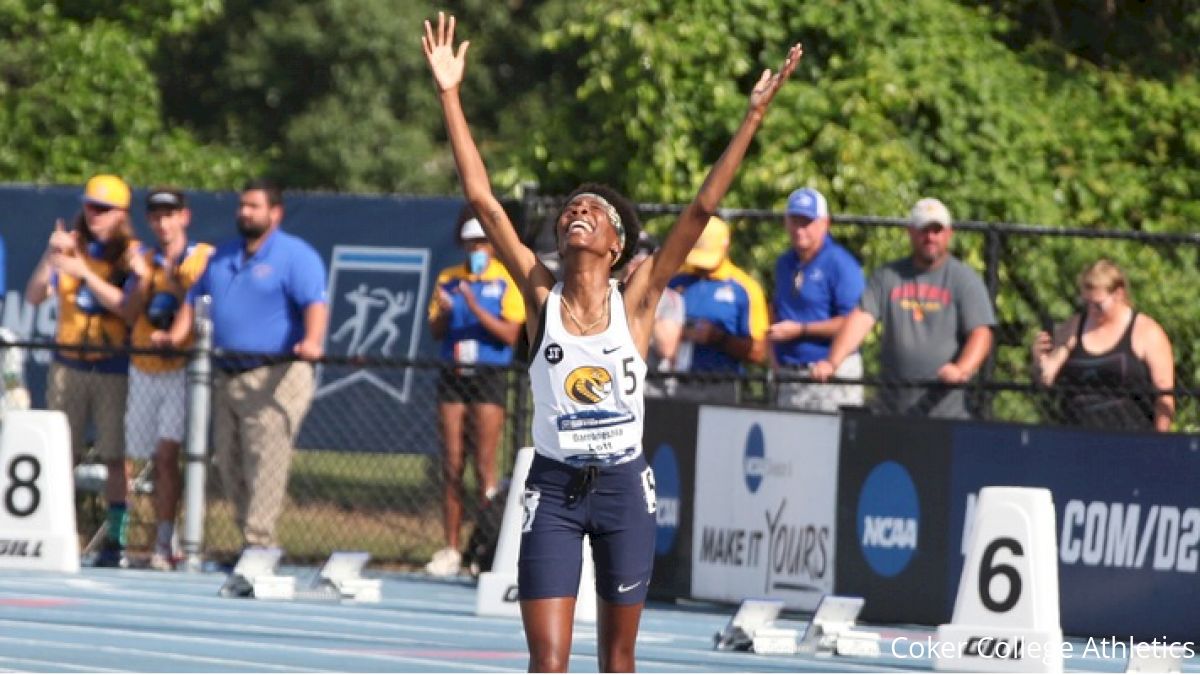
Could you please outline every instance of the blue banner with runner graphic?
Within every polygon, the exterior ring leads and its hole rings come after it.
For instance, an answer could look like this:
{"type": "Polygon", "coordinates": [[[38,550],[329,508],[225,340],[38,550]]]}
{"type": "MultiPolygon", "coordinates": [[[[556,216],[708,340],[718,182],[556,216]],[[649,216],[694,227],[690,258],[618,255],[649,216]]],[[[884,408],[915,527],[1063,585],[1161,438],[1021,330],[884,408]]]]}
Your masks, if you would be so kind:
{"type": "MultiPolygon", "coordinates": [[[[455,224],[462,205],[461,199],[285,193],[283,229],[314,245],[329,269],[330,322],[326,339],[326,354],[336,357],[397,359],[421,357],[436,358],[438,345],[429,334],[425,313],[437,270],[462,261],[463,254],[456,244],[455,224]]],[[[437,453],[437,438],[421,426],[397,422],[434,417],[433,373],[410,368],[359,366],[326,366],[319,369],[316,398],[301,433],[298,447],[384,452],[437,453]]],[[[23,339],[53,341],[56,323],[55,303],[50,300],[35,308],[22,300],[25,284],[44,251],[56,218],[69,222],[79,212],[82,187],[65,186],[45,187],[0,185],[0,231],[7,249],[6,290],[0,308],[1,324],[23,339]]],[[[190,240],[217,243],[236,237],[235,222],[239,193],[187,191],[191,215],[190,240]]],[[[51,355],[45,351],[32,354],[25,375],[36,406],[44,403],[45,369],[51,355]]],[[[130,211],[140,240],[151,245],[154,241],[145,219],[144,190],[135,190],[130,211]]]]}

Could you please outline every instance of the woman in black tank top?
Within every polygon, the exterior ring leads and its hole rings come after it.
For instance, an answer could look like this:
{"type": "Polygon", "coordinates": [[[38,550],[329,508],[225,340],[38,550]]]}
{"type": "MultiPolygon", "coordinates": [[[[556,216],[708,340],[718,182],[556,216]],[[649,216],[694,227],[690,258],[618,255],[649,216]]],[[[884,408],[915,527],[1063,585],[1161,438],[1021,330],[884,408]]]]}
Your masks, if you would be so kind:
{"type": "Polygon", "coordinates": [[[1034,343],[1034,364],[1043,385],[1054,386],[1055,400],[1051,408],[1055,421],[1095,428],[1168,431],[1174,414],[1174,397],[1160,392],[1174,388],[1174,365],[1170,342],[1160,325],[1151,318],[1132,309],[1124,275],[1115,264],[1103,259],[1087,267],[1079,277],[1079,287],[1086,309],[1057,328],[1053,337],[1043,331],[1034,343]]]}

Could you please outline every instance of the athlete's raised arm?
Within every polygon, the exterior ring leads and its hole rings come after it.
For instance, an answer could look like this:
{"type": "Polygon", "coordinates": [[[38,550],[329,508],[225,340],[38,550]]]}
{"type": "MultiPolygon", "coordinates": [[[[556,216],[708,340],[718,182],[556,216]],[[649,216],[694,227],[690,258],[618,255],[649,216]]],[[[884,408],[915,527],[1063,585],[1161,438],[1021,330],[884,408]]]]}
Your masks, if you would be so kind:
{"type": "Polygon", "coordinates": [[[436,28],[426,19],[422,39],[423,49],[437,87],[449,138],[465,196],[477,215],[499,258],[525,293],[528,302],[535,293],[528,293],[539,287],[547,288],[554,284],[553,276],[540,262],[532,251],[521,242],[510,219],[493,193],[484,163],[469,128],[460,100],[460,90],[464,77],[469,41],[461,42],[456,53],[453,47],[456,19],[439,11],[436,28]]]}
{"type": "Polygon", "coordinates": [[[726,193],[752,139],[757,131],[774,96],[794,70],[803,53],[802,46],[798,43],[791,47],[778,72],[774,73],[769,69],[764,70],[750,95],[746,114],[722,155],[712,167],[693,201],[686,207],[670,230],[660,250],[638,268],[630,280],[626,293],[626,306],[639,312],[653,311],[658,297],[671,278],[678,270],[726,193]]]}

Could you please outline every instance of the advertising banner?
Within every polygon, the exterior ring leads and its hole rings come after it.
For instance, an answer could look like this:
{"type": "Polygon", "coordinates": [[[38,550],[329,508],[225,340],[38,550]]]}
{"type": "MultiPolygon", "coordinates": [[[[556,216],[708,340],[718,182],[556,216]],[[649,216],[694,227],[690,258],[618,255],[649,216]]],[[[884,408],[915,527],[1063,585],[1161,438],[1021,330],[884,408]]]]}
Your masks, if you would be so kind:
{"type": "Polygon", "coordinates": [[[643,444],[647,460],[654,472],[657,501],[657,529],[655,562],[649,595],[656,599],[672,600],[691,595],[691,562],[698,404],[690,402],[647,397],[643,444]]]}
{"type": "Polygon", "coordinates": [[[1068,634],[1144,639],[1200,640],[1200,613],[1197,608],[1200,561],[1200,454],[1197,439],[1186,435],[1119,433],[1000,424],[970,423],[955,428],[950,518],[948,531],[950,562],[947,578],[948,591],[953,598],[963,563],[964,531],[980,488],[991,485],[1046,487],[1052,492],[1055,508],[1062,629],[1068,634]]]}
{"type": "Polygon", "coordinates": [[[701,406],[699,416],[696,464],[696,491],[692,549],[692,595],[697,598],[737,602],[750,596],[782,599],[791,609],[814,610],[823,594],[834,591],[835,517],[839,417],[831,415],[701,406]]]}
{"type": "Polygon", "coordinates": [[[865,601],[862,617],[867,620],[936,624],[948,620],[955,586],[939,583],[947,573],[946,515],[949,505],[951,423],[900,417],[876,416],[864,411],[843,410],[838,482],[837,594],[863,597],[865,601]]]}

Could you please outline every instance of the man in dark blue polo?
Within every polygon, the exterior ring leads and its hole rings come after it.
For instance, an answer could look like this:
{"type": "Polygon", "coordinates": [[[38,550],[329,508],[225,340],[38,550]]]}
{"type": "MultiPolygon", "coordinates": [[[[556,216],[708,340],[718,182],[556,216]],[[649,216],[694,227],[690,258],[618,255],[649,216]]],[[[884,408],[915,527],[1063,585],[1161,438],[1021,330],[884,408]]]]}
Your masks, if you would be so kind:
{"type": "MultiPolygon", "coordinates": [[[[773,345],[776,365],[781,376],[777,401],[780,406],[814,410],[835,411],[843,405],[861,406],[863,402],[862,385],[832,384],[810,384],[788,381],[788,377],[807,377],[811,365],[826,358],[833,338],[845,322],[845,318],[858,304],[866,283],[858,261],[829,235],[830,219],[826,200],[820,192],[810,188],[801,188],[789,195],[784,218],[792,248],[778,258],[775,271],[774,322],[767,331],[767,338],[773,345]]],[[[857,379],[863,376],[862,356],[856,352],[842,363],[835,375],[840,378],[857,379]]]]}
{"type": "Polygon", "coordinates": [[[211,296],[214,347],[235,354],[219,361],[215,384],[213,435],[214,453],[228,496],[234,503],[245,546],[276,546],[276,522],[281,511],[295,439],[314,394],[313,362],[322,356],[328,313],[325,266],[316,251],[305,241],[280,230],[284,209],[281,190],[268,180],[255,180],[246,185],[241,194],[237,219],[240,237],[217,247],[204,274],[189,291],[188,302],[170,331],[173,344],[183,344],[191,327],[194,303],[203,296],[211,296]]]}

